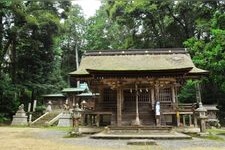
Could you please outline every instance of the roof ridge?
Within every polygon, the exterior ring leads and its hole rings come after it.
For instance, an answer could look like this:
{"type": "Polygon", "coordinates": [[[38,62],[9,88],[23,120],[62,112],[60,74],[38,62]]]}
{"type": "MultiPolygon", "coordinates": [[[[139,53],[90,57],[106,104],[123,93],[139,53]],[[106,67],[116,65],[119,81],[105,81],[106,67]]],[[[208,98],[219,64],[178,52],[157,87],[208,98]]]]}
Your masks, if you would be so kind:
{"type": "Polygon", "coordinates": [[[186,48],[157,48],[153,49],[136,49],[120,50],[107,50],[91,51],[85,51],[84,55],[87,56],[95,56],[112,55],[138,55],[155,54],[175,54],[173,53],[178,54],[187,54],[188,52],[186,48]]]}

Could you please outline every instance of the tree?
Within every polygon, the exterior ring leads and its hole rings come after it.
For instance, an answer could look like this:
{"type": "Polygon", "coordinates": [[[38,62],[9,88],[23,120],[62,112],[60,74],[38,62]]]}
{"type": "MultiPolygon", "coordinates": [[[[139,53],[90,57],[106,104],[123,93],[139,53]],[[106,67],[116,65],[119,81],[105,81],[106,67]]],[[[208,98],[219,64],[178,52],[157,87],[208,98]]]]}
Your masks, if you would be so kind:
{"type": "Polygon", "coordinates": [[[67,19],[64,21],[63,28],[63,34],[61,37],[61,42],[60,46],[63,52],[62,55],[62,62],[61,66],[64,79],[67,80],[68,76],[67,77],[68,72],[74,71],[74,69],[78,69],[76,67],[76,52],[77,50],[80,57],[81,55],[81,50],[83,47],[85,42],[84,39],[85,30],[86,26],[84,16],[81,11],[81,8],[77,5],[75,5],[71,7],[70,10],[67,15],[67,19]]]}
{"type": "Polygon", "coordinates": [[[58,37],[61,32],[61,26],[60,21],[61,17],[65,18],[70,2],[34,2],[28,1],[24,2],[16,1],[2,2],[0,4],[1,9],[0,14],[0,29],[1,33],[0,40],[0,77],[1,81],[0,92],[0,98],[1,106],[7,109],[1,109],[1,113],[5,113],[12,114],[15,110],[18,103],[18,99],[23,103],[27,104],[32,99],[36,99],[46,92],[54,92],[59,91],[64,84],[61,75],[60,67],[62,50],[58,47],[60,42],[58,37]],[[61,12],[57,11],[61,8],[61,12]],[[59,83],[61,84],[54,84],[59,83]]]}
{"type": "Polygon", "coordinates": [[[192,51],[190,51],[193,56],[193,59],[196,65],[206,69],[210,72],[208,80],[205,80],[204,85],[205,97],[205,101],[208,103],[215,103],[217,102],[220,109],[220,116],[222,119],[223,124],[225,122],[224,118],[225,114],[224,115],[225,105],[224,101],[225,93],[225,79],[224,75],[225,71],[225,54],[224,56],[225,48],[225,25],[224,27],[225,17],[224,12],[219,12],[219,11],[214,14],[214,16],[211,20],[211,29],[209,33],[210,40],[200,39],[198,39],[194,37],[186,41],[185,44],[192,51]]]}
{"type": "Polygon", "coordinates": [[[125,38],[124,41],[125,48],[136,48],[173,47],[183,47],[183,42],[190,38],[194,36],[198,36],[200,32],[205,32],[204,27],[207,26],[207,22],[211,19],[213,14],[220,8],[225,5],[218,2],[203,2],[195,1],[197,2],[179,1],[151,1],[143,0],[141,1],[108,1],[107,5],[108,9],[107,10],[110,17],[112,19],[120,24],[120,26],[125,26],[129,32],[128,33],[125,38]],[[199,30],[202,29],[202,31],[199,30]]]}

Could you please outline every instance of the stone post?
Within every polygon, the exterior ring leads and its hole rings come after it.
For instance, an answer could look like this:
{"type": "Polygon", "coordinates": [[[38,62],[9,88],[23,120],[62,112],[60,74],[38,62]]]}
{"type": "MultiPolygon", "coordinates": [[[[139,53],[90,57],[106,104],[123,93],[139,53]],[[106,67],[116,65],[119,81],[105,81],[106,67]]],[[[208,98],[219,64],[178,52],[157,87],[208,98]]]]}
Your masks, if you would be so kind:
{"type": "Polygon", "coordinates": [[[34,113],[36,108],[37,102],[37,100],[34,100],[33,105],[33,111],[34,113]]]}
{"type": "Polygon", "coordinates": [[[29,103],[28,106],[28,112],[32,111],[31,110],[31,103],[29,103]]]}

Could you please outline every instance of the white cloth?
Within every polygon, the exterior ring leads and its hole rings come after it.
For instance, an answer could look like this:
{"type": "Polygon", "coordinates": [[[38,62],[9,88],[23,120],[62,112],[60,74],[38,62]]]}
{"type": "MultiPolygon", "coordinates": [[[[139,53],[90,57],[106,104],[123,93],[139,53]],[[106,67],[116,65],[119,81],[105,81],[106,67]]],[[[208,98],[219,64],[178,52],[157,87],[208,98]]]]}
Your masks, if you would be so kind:
{"type": "Polygon", "coordinates": [[[160,115],[160,102],[157,102],[156,105],[155,110],[156,112],[155,113],[156,115],[160,115]]]}

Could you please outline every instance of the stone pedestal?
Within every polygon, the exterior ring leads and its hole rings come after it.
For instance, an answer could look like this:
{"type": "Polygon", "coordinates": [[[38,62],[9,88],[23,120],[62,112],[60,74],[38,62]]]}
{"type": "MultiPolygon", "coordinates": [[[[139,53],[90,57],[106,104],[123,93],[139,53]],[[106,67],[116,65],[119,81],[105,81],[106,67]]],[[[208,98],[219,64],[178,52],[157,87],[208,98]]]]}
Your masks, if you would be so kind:
{"type": "Polygon", "coordinates": [[[73,125],[72,121],[72,117],[70,113],[68,112],[64,112],[60,118],[59,119],[58,125],[56,126],[63,127],[72,127],[72,123],[73,125]]]}
{"type": "Polygon", "coordinates": [[[27,117],[28,118],[26,115],[26,112],[24,110],[24,105],[20,105],[19,108],[19,109],[13,117],[13,119],[11,125],[13,125],[18,126],[16,125],[20,126],[24,126],[28,125],[27,117]]]}

